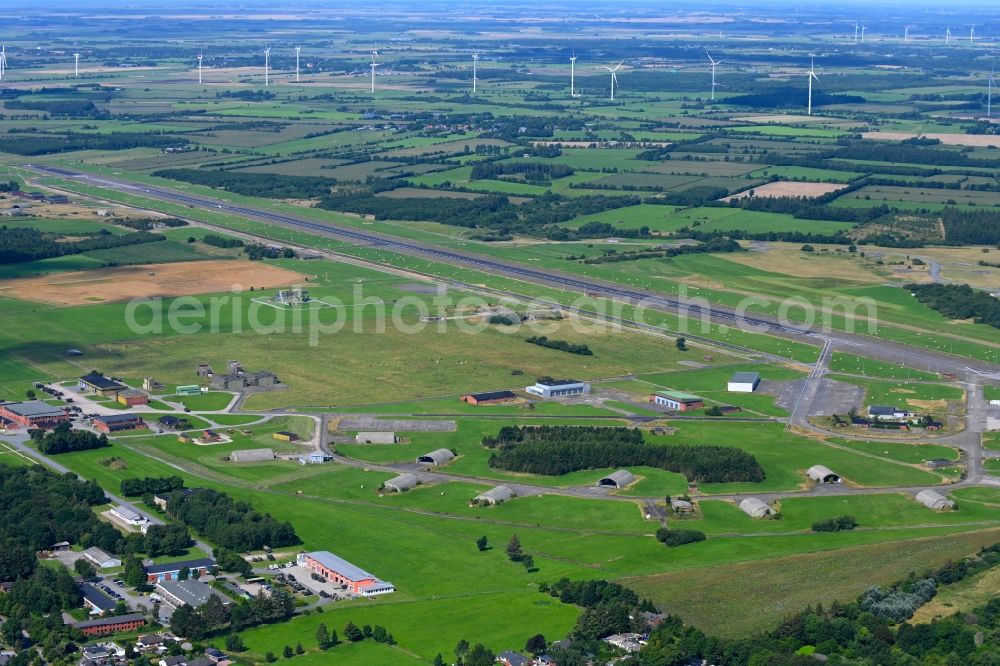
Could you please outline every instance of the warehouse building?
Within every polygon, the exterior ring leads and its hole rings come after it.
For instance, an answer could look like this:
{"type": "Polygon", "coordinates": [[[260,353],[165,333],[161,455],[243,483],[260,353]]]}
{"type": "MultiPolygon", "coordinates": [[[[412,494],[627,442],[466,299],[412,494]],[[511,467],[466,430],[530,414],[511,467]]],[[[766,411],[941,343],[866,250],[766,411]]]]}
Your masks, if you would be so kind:
{"type": "Polygon", "coordinates": [[[474,499],[475,502],[482,504],[496,505],[514,498],[514,493],[509,487],[501,485],[493,488],[478,495],[474,499]]]}
{"type": "Polygon", "coordinates": [[[104,434],[142,429],[147,426],[141,416],[128,414],[112,414],[110,415],[96,415],[91,420],[91,425],[97,430],[104,434]]]}
{"type": "Polygon", "coordinates": [[[164,598],[165,601],[176,608],[186,604],[196,609],[205,603],[213,596],[218,596],[225,606],[232,603],[228,597],[216,591],[208,584],[192,578],[182,580],[164,580],[157,583],[156,588],[164,598]]]}
{"type": "Polygon", "coordinates": [[[275,455],[273,450],[269,448],[262,448],[258,449],[253,449],[237,451],[233,451],[230,455],[230,461],[239,463],[270,461],[275,459],[275,455]]]}
{"type": "Polygon", "coordinates": [[[938,511],[949,510],[955,510],[956,505],[953,501],[934,490],[927,489],[919,492],[916,496],[916,500],[928,508],[938,511]]]}
{"type": "Polygon", "coordinates": [[[138,389],[127,388],[118,392],[117,397],[118,402],[129,407],[148,404],[149,400],[148,394],[138,389]]]}
{"type": "Polygon", "coordinates": [[[391,583],[383,581],[370,573],[327,551],[317,551],[309,553],[300,553],[297,557],[297,563],[324,578],[329,582],[341,585],[346,585],[346,589],[352,593],[364,596],[374,596],[394,592],[395,588],[391,583]]]}
{"type": "Polygon", "coordinates": [[[763,518],[773,515],[773,511],[768,504],[757,498],[746,498],[740,502],[739,507],[744,513],[753,518],[763,518]]]}
{"type": "Polygon", "coordinates": [[[67,411],[61,407],[52,406],[40,400],[32,400],[28,401],[0,403],[0,419],[24,428],[50,429],[62,423],[69,421],[70,417],[67,411]]]}
{"type": "Polygon", "coordinates": [[[129,507],[123,505],[119,505],[110,510],[111,514],[127,524],[134,526],[142,526],[148,523],[148,518],[142,514],[129,507]]]}
{"type": "Polygon", "coordinates": [[[387,481],[383,485],[386,490],[392,492],[403,492],[418,486],[418,479],[414,474],[408,473],[403,473],[387,481]]]}
{"type": "Polygon", "coordinates": [[[200,558],[196,559],[162,564],[152,564],[144,567],[147,575],[147,581],[151,583],[157,583],[172,580],[176,580],[181,570],[187,568],[193,575],[195,571],[200,576],[209,572],[216,564],[215,560],[208,558],[200,558]]]}
{"type": "Polygon", "coordinates": [[[727,391],[732,392],[736,392],[751,393],[757,390],[761,380],[759,373],[753,372],[735,372],[727,383],[727,391]]]}
{"type": "Polygon", "coordinates": [[[516,394],[508,390],[479,393],[468,394],[461,396],[461,401],[473,405],[498,404],[509,403],[518,399],[516,394]]]}
{"type": "Polygon", "coordinates": [[[79,378],[78,383],[78,388],[82,391],[84,391],[107,397],[115,398],[118,392],[127,388],[126,386],[118,382],[108,378],[98,373],[93,372],[79,378]]]}
{"type": "Polygon", "coordinates": [[[118,567],[122,565],[122,561],[116,558],[99,548],[95,547],[91,547],[83,551],[84,558],[92,563],[98,568],[102,569],[118,567]]]}
{"type": "Polygon", "coordinates": [[[650,396],[650,402],[658,405],[665,406],[671,409],[682,412],[702,408],[704,407],[704,400],[698,396],[688,393],[677,391],[659,391],[650,396]]]}
{"type": "Polygon", "coordinates": [[[79,587],[85,606],[89,609],[90,614],[95,615],[101,614],[116,609],[116,601],[106,594],[89,583],[81,583],[79,587]]]}
{"type": "Polygon", "coordinates": [[[534,385],[526,387],[525,391],[530,394],[545,398],[567,397],[586,394],[590,394],[591,388],[588,383],[570,379],[562,380],[539,380],[534,385]]]}
{"type": "Polygon", "coordinates": [[[608,486],[622,489],[635,482],[636,478],[630,471],[624,469],[620,469],[600,479],[597,483],[598,486],[608,486]]]}
{"type": "Polygon", "coordinates": [[[450,449],[441,448],[431,452],[417,457],[416,463],[430,464],[435,466],[442,465],[454,459],[455,455],[450,449]]]}

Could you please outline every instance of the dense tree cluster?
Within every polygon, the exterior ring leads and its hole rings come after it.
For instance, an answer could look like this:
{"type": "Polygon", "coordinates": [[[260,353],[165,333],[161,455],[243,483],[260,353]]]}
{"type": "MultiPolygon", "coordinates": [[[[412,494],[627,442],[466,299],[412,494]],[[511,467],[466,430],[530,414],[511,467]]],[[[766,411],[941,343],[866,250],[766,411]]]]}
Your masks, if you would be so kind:
{"type": "Polygon", "coordinates": [[[328,196],[332,187],[338,183],[337,179],[315,176],[297,176],[268,173],[259,173],[201,169],[174,168],[155,171],[152,175],[158,177],[172,179],[229,191],[242,195],[278,199],[318,199],[328,196]]]}
{"type": "Polygon", "coordinates": [[[571,175],[576,171],[572,167],[558,163],[553,164],[532,162],[483,162],[475,165],[472,170],[471,175],[472,180],[483,179],[506,179],[505,177],[515,176],[529,183],[543,185],[557,179],[571,175]]]}
{"type": "Polygon", "coordinates": [[[11,110],[32,110],[41,111],[55,117],[85,117],[102,118],[107,117],[108,113],[101,111],[90,99],[68,99],[62,100],[40,99],[34,99],[30,98],[5,101],[5,108],[11,110]]]}
{"type": "Polygon", "coordinates": [[[121,491],[123,495],[131,497],[140,496],[147,494],[154,494],[167,493],[184,487],[184,479],[178,476],[171,476],[169,477],[156,477],[134,478],[123,479],[121,482],[121,491]]]}
{"type": "Polygon", "coordinates": [[[721,236],[710,236],[705,243],[691,244],[652,250],[636,250],[620,252],[612,249],[602,256],[584,259],[582,263],[593,264],[612,263],[650,258],[671,258],[687,254],[740,252],[744,250],[739,243],[732,239],[721,236]]]}
{"type": "Polygon", "coordinates": [[[238,631],[254,626],[288,619],[292,615],[294,608],[293,599],[281,589],[274,589],[269,592],[227,606],[222,603],[221,592],[210,596],[207,602],[197,608],[186,604],[176,609],[171,618],[171,630],[177,635],[194,640],[201,640],[215,634],[238,631]]]}
{"type": "Polygon", "coordinates": [[[1000,244],[1000,213],[987,211],[977,211],[961,210],[951,207],[947,207],[941,211],[941,221],[944,227],[945,241],[951,244],[1000,244]]]}
{"type": "Polygon", "coordinates": [[[150,525],[144,534],[131,534],[126,539],[130,552],[145,552],[149,557],[172,556],[184,555],[193,542],[186,526],[179,524],[167,524],[165,525],[150,525]]]}
{"type": "Polygon", "coordinates": [[[532,344],[573,354],[589,356],[593,355],[592,351],[587,345],[583,344],[572,343],[562,340],[551,340],[544,336],[531,336],[526,339],[526,342],[532,344]]]}
{"type": "Polygon", "coordinates": [[[657,445],[645,443],[639,430],[619,427],[571,426],[504,426],[496,437],[484,437],[483,445],[496,450],[489,459],[489,466],[510,471],[552,475],[560,475],[579,470],[640,466],[650,466],[682,474],[691,482],[761,482],[765,476],[764,470],[753,456],[738,448],[721,446],[657,445]]]}
{"type": "Polygon", "coordinates": [[[660,527],[656,533],[656,539],[665,545],[671,547],[703,541],[706,539],[706,535],[701,531],[690,529],[670,529],[666,527],[660,527]]]}
{"type": "Polygon", "coordinates": [[[972,319],[978,323],[1000,328],[1000,300],[983,291],[976,290],[966,284],[961,285],[931,283],[927,284],[909,284],[904,287],[915,295],[918,301],[950,319],[972,319]]]}
{"type": "MultiPolygon", "coordinates": [[[[802,89],[795,86],[780,86],[768,90],[764,92],[733,96],[726,98],[726,104],[773,109],[787,108],[791,106],[802,106],[802,104],[790,104],[789,101],[804,99],[802,89]]],[[[819,91],[813,91],[812,102],[813,107],[836,104],[861,104],[865,102],[865,98],[857,95],[837,94],[831,94],[819,91]]]]}
{"type": "Polygon", "coordinates": [[[125,150],[136,148],[162,148],[186,145],[188,140],[172,136],[134,132],[121,133],[95,134],[72,133],[53,135],[22,136],[9,134],[0,136],[0,151],[26,156],[33,156],[83,150],[102,150],[106,151],[125,150]]]}
{"type": "Polygon", "coordinates": [[[216,247],[225,248],[236,248],[244,246],[244,241],[236,238],[227,237],[215,234],[207,234],[202,238],[202,242],[216,247]]]}
{"type": "Polygon", "coordinates": [[[77,451],[91,450],[110,446],[106,435],[79,430],[73,430],[69,422],[64,422],[55,427],[52,431],[47,432],[39,429],[30,430],[31,439],[41,453],[48,455],[77,451]]]}
{"type": "Polygon", "coordinates": [[[28,227],[10,229],[4,226],[0,228],[0,264],[19,263],[98,250],[166,240],[164,236],[141,231],[134,233],[115,235],[107,232],[99,233],[75,241],[60,241],[58,235],[44,233],[36,229],[28,227]]]}
{"type": "Polygon", "coordinates": [[[829,156],[836,159],[874,161],[891,163],[942,166],[954,166],[1000,168],[1000,158],[990,160],[972,159],[959,149],[935,149],[903,143],[875,143],[864,141],[841,147],[829,156]]]}
{"type": "Polygon", "coordinates": [[[148,231],[160,225],[170,228],[176,228],[189,225],[186,221],[178,218],[166,218],[162,219],[154,218],[127,218],[120,220],[115,220],[114,225],[123,226],[134,229],[138,231],[148,231]]]}
{"type": "Polygon", "coordinates": [[[188,495],[173,492],[167,504],[167,513],[190,527],[220,547],[237,551],[255,550],[267,545],[274,547],[284,547],[302,543],[290,523],[277,521],[269,514],[256,512],[249,503],[234,500],[226,494],[214,490],[207,489],[188,495]]]}
{"type": "Polygon", "coordinates": [[[853,530],[858,524],[855,518],[850,515],[844,515],[836,517],[822,520],[814,522],[811,527],[812,531],[817,532],[836,532],[853,530]]]}

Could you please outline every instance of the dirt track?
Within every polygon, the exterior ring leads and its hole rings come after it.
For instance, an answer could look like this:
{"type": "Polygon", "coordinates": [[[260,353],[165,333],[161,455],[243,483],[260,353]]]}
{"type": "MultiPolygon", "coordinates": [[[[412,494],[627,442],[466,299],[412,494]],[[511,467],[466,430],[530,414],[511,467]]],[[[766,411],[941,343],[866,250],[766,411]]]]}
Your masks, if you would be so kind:
{"type": "Polygon", "coordinates": [[[258,262],[230,260],[204,261],[141,265],[52,274],[40,277],[16,279],[0,282],[0,295],[26,300],[68,306],[121,301],[145,297],[165,297],[245,290],[285,286],[303,282],[306,275],[258,262]]]}

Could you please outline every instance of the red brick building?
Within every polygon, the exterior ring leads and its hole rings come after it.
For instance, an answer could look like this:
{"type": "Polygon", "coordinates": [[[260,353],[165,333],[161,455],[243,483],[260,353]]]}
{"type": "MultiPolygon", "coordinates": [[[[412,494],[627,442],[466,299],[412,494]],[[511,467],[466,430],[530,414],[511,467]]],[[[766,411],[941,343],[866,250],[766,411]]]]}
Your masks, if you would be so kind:
{"type": "Polygon", "coordinates": [[[321,576],[331,583],[345,586],[350,593],[366,596],[373,596],[381,594],[390,593],[395,591],[393,584],[379,579],[374,575],[327,551],[317,551],[309,553],[300,553],[297,557],[297,563],[302,566],[321,576]]]}
{"type": "Polygon", "coordinates": [[[112,415],[99,415],[92,418],[91,422],[94,428],[103,433],[109,433],[143,429],[146,425],[141,416],[128,414],[114,414],[112,415]]]}
{"type": "Polygon", "coordinates": [[[510,391],[498,391],[482,393],[468,394],[462,396],[461,401],[472,405],[495,404],[499,404],[511,402],[517,400],[517,395],[510,391]]]}
{"type": "Polygon", "coordinates": [[[52,428],[71,419],[65,408],[53,406],[39,400],[30,400],[32,401],[20,402],[0,403],[0,418],[21,427],[30,428],[52,428]]]}
{"type": "Polygon", "coordinates": [[[120,632],[134,631],[147,624],[145,616],[138,614],[130,614],[115,617],[101,618],[76,623],[74,626],[87,636],[102,636],[120,632]]]}

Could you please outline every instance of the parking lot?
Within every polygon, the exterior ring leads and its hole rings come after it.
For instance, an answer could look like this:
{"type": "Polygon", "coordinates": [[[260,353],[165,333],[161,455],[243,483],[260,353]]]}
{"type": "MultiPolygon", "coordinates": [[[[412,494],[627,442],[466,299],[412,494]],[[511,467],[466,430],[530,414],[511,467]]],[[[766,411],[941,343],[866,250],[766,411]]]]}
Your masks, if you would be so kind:
{"type": "Polygon", "coordinates": [[[299,565],[295,565],[291,567],[282,569],[278,573],[283,574],[288,581],[293,581],[306,588],[314,594],[331,598],[340,599],[346,599],[352,596],[339,586],[334,584],[315,580],[311,577],[312,573],[308,568],[299,565]]]}

